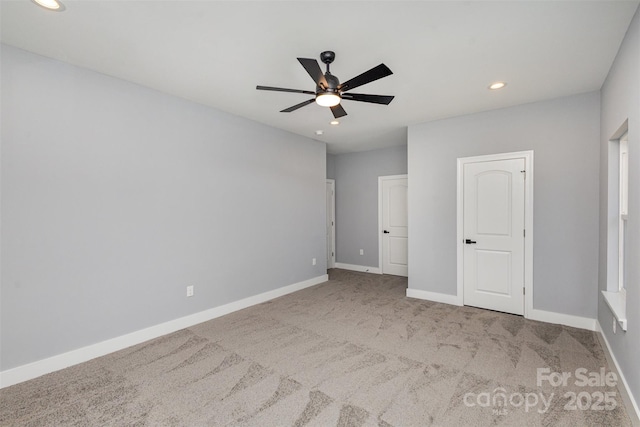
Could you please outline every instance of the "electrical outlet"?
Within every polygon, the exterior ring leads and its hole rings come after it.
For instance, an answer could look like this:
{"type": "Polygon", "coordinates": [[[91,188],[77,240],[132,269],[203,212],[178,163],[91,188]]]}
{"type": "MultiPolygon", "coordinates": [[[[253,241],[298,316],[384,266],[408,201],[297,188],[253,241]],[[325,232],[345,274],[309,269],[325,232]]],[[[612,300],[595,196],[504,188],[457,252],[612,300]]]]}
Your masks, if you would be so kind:
{"type": "Polygon", "coordinates": [[[615,318],[613,318],[613,325],[612,330],[613,328],[613,333],[616,334],[617,324],[617,322],[615,318]]]}
{"type": "Polygon", "coordinates": [[[316,263],[316,258],[312,258],[312,265],[314,265],[315,267],[316,263]]]}
{"type": "Polygon", "coordinates": [[[364,250],[362,249],[360,249],[360,255],[364,255],[364,250]]]}
{"type": "Polygon", "coordinates": [[[193,285],[189,285],[188,287],[187,285],[187,297],[192,297],[194,294],[194,287],[193,285]]]}

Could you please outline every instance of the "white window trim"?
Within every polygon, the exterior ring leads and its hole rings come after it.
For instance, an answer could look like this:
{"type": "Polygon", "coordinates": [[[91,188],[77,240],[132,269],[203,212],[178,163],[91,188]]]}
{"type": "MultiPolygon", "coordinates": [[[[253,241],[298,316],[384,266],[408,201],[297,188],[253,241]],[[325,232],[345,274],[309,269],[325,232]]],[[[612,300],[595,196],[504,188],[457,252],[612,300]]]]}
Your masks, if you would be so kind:
{"type": "Polygon", "coordinates": [[[619,160],[618,165],[618,265],[618,282],[614,290],[602,291],[603,297],[623,331],[627,331],[626,304],[626,290],[624,286],[625,268],[624,264],[625,250],[625,227],[628,217],[628,131],[625,130],[620,137],[611,140],[613,143],[617,139],[618,145],[619,160]]]}
{"type": "Polygon", "coordinates": [[[623,331],[627,331],[626,304],[626,297],[621,292],[603,291],[602,292],[605,301],[611,310],[618,323],[623,331]]]}
{"type": "Polygon", "coordinates": [[[626,295],[626,290],[624,286],[625,270],[624,266],[625,252],[625,228],[628,216],[628,133],[626,133],[619,138],[619,210],[618,233],[618,291],[622,292],[626,295]]]}

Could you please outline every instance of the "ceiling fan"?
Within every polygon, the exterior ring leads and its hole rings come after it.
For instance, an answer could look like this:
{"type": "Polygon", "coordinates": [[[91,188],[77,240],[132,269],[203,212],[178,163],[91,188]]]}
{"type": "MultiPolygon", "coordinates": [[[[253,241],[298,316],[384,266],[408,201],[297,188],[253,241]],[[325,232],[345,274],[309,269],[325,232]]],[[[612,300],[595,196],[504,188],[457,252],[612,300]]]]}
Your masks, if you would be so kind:
{"type": "Polygon", "coordinates": [[[330,64],[335,60],[335,53],[331,51],[323,51],[320,56],[321,61],[326,65],[326,73],[323,74],[317,60],[306,58],[297,58],[316,84],[315,92],[311,91],[263,86],[257,86],[256,89],[262,90],[288,92],[314,95],[315,97],[280,111],[288,113],[315,102],[321,106],[330,107],[335,119],[348,115],[340,103],[341,99],[388,105],[394,98],[394,96],[346,93],[352,89],[387,76],[394,73],[385,65],[381,64],[343,83],[339,82],[338,78],[330,73],[330,64]]]}

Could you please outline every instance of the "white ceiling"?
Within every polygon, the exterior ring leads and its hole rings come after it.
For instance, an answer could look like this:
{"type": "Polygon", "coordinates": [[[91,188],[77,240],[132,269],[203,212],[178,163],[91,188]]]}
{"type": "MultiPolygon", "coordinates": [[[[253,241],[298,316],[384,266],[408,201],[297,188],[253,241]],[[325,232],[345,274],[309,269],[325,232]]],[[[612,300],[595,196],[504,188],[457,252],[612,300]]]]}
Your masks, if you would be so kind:
{"type": "Polygon", "coordinates": [[[343,153],[406,144],[407,125],[600,89],[639,2],[621,1],[440,1],[288,1],[63,1],[67,10],[60,13],[46,11],[27,0],[1,1],[1,39],[5,43],[185,98],[276,127],[326,142],[330,153],[343,153]],[[389,106],[347,101],[342,102],[348,113],[339,126],[329,126],[332,115],[328,109],[313,104],[289,114],[278,111],[308,99],[308,95],[254,90],[257,84],[314,91],[314,84],[295,57],[317,58],[324,49],[337,52],[331,70],[342,82],[384,61],[395,74],[359,88],[355,92],[397,96],[389,106]],[[502,91],[488,91],[488,84],[501,79],[509,83],[502,91]],[[314,134],[319,128],[325,131],[319,138],[314,134]]]}

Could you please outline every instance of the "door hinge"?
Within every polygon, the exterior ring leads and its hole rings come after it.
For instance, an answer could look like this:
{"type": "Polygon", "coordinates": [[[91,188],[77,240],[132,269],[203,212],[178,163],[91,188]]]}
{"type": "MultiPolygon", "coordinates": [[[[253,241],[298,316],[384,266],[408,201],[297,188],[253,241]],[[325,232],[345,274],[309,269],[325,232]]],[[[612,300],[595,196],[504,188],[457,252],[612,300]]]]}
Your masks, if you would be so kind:
{"type": "Polygon", "coordinates": [[[523,229],[523,237],[526,237],[526,229],[523,229]]]}
{"type": "Polygon", "coordinates": [[[526,180],[526,170],[521,170],[521,174],[522,173],[525,180],[526,180]]]}
{"type": "Polygon", "coordinates": [[[526,289],[527,288],[523,287],[523,295],[527,294],[526,293],[526,289]]]}

